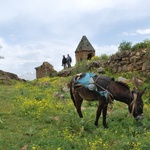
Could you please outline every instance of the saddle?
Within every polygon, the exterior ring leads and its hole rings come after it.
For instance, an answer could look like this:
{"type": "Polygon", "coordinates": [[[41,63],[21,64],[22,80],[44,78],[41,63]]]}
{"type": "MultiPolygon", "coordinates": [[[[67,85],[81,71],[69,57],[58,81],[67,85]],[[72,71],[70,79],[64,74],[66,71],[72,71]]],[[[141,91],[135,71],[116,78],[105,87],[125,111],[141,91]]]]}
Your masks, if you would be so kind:
{"type": "Polygon", "coordinates": [[[98,92],[101,96],[105,96],[107,102],[109,99],[109,94],[112,98],[112,94],[108,91],[107,92],[107,88],[109,84],[113,79],[114,81],[114,78],[112,78],[105,76],[98,76],[97,74],[89,73],[79,73],[81,74],[77,74],[77,76],[75,78],[75,86],[77,87],[81,87],[83,86],[88,89],[92,91],[94,91],[98,92]]]}

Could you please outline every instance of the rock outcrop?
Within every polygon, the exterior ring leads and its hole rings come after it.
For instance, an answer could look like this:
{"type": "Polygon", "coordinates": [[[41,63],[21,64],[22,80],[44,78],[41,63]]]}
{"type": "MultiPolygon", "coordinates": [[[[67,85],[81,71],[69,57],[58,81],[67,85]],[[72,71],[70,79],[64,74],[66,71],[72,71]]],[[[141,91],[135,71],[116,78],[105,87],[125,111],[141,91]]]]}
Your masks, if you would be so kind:
{"type": "Polygon", "coordinates": [[[13,80],[24,81],[26,81],[20,78],[15,74],[13,73],[7,72],[0,70],[0,81],[5,84],[13,82],[11,81],[13,80]]]}
{"type": "Polygon", "coordinates": [[[106,67],[110,67],[114,73],[119,72],[128,72],[137,71],[141,72],[148,77],[150,77],[150,58],[148,58],[147,54],[146,56],[147,52],[147,49],[144,49],[140,51],[128,51],[118,52],[110,57],[110,60],[104,63],[103,66],[106,67]]]}

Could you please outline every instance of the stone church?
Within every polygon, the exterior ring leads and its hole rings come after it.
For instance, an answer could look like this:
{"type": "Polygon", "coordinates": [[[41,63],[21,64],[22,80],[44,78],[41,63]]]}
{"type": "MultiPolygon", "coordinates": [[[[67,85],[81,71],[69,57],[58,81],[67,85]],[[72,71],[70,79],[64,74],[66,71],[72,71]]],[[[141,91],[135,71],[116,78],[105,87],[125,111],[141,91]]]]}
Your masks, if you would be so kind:
{"type": "Polygon", "coordinates": [[[94,55],[95,57],[95,50],[89,41],[86,36],[83,36],[77,47],[75,51],[76,63],[78,63],[80,61],[85,60],[83,59],[90,60],[94,55]]]}

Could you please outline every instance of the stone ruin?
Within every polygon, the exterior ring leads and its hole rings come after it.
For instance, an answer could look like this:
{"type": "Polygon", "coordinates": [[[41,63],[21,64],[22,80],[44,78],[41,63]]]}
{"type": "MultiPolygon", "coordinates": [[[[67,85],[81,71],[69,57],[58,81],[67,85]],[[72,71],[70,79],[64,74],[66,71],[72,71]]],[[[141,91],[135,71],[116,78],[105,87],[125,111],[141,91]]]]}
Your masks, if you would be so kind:
{"type": "Polygon", "coordinates": [[[41,78],[47,76],[51,76],[52,74],[57,72],[56,69],[55,71],[53,67],[50,63],[46,62],[42,62],[44,63],[40,66],[35,68],[36,70],[36,79],[41,78]]]}

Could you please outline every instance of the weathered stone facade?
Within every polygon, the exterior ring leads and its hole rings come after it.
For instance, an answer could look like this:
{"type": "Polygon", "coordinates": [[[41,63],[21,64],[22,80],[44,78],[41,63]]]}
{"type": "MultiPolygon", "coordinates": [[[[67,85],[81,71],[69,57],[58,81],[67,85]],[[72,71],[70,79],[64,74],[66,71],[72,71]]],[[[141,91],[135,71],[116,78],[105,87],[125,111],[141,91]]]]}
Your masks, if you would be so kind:
{"type": "Polygon", "coordinates": [[[89,59],[90,60],[94,55],[95,57],[95,50],[89,41],[86,36],[83,36],[78,46],[77,47],[75,52],[76,62],[77,64],[80,60],[81,61],[85,59],[88,60],[89,59]]]}
{"type": "Polygon", "coordinates": [[[58,71],[54,70],[53,66],[47,62],[42,62],[44,63],[40,66],[35,68],[36,70],[36,79],[41,78],[46,76],[50,76],[53,72],[54,73],[58,71]]]}

